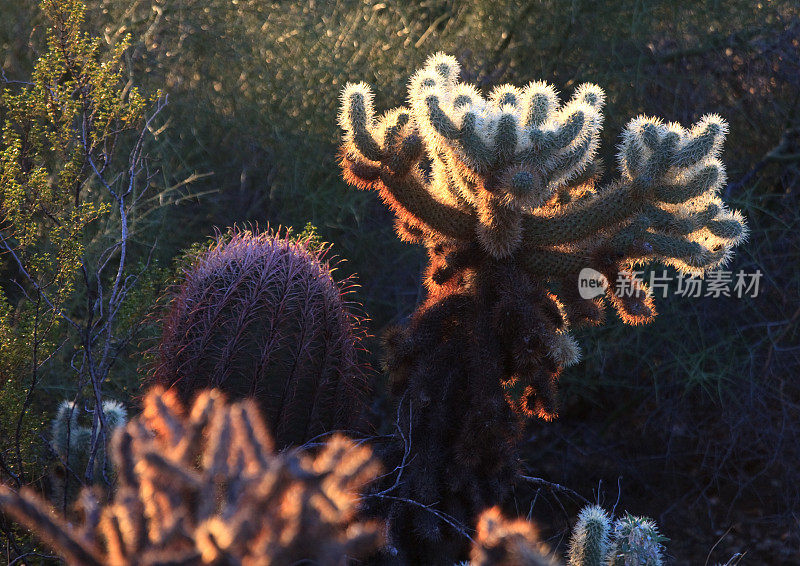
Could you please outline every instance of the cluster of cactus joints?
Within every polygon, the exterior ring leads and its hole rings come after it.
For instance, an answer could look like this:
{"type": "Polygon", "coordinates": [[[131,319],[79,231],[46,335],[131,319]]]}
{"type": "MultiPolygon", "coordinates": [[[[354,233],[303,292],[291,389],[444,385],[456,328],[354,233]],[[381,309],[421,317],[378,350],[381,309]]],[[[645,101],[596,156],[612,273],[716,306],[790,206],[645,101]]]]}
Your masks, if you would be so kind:
{"type": "Polygon", "coordinates": [[[402,239],[423,243],[431,252],[431,265],[428,273],[429,303],[470,286],[469,272],[486,268],[494,261],[513,262],[524,276],[557,289],[553,300],[563,305],[565,324],[545,329],[539,340],[548,343],[552,358],[562,364],[578,360],[574,342],[564,338],[565,326],[602,321],[602,302],[582,299],[577,292],[579,270],[591,266],[610,281],[606,297],[624,321],[634,324],[649,321],[655,312],[648,288],[630,274],[630,265],[637,262],[660,261],[697,275],[723,264],[748,232],[741,214],[728,210],[717,194],[725,181],[724,167],[718,158],[728,127],[719,116],[707,115],[691,129],[645,117],[634,118],[626,127],[619,152],[621,178],[604,187],[595,187],[601,169],[595,158],[602,121],[603,91],[594,84],[582,84],[567,103],[561,105],[553,87],[536,81],[521,89],[508,85],[497,86],[485,100],[474,87],[458,82],[460,67],[454,58],[437,53],[409,80],[409,107],[400,107],[376,118],[370,89],[365,83],[349,84],[343,92],[340,123],[345,133],[340,157],[347,181],[360,188],[375,189],[398,216],[398,231],[402,239]]]}
{"type": "MultiPolygon", "coordinates": [[[[652,520],[627,514],[614,522],[600,506],[590,505],[581,510],[571,538],[567,559],[567,566],[662,566],[663,538],[652,520]]],[[[476,539],[473,544],[470,565],[475,566],[556,566],[561,563],[552,556],[549,548],[541,540],[534,524],[522,519],[507,519],[498,508],[494,507],[483,512],[478,521],[476,539]]]]}
{"type": "MultiPolygon", "coordinates": [[[[79,419],[81,409],[74,402],[64,401],[59,405],[56,415],[51,424],[52,447],[64,469],[59,468],[52,482],[52,499],[59,506],[74,498],[70,486],[75,487],[80,485],[89,462],[92,445],[92,432],[91,427],[80,424],[79,419]],[[71,482],[72,476],[77,479],[71,482]]],[[[106,449],[115,431],[127,423],[127,411],[123,405],[113,400],[105,400],[101,406],[103,417],[100,422],[105,424],[103,435],[104,442],[98,447],[95,457],[93,478],[106,477],[112,472],[106,449]]]]}
{"type": "MultiPolygon", "coordinates": [[[[346,180],[357,188],[375,190],[397,216],[396,228],[402,240],[425,245],[430,257],[425,279],[428,294],[407,328],[393,330],[387,337],[387,364],[394,389],[406,396],[413,409],[401,429],[413,455],[403,477],[409,498],[447,510],[451,515],[474,517],[480,508],[497,504],[504,496],[503,479],[515,464],[513,443],[514,421],[501,405],[506,403],[518,415],[556,416],[556,387],[560,370],[580,359],[580,351],[569,330],[577,325],[602,323],[607,302],[627,324],[645,323],[656,314],[651,293],[631,272],[633,264],[659,261],[695,275],[722,265],[748,232],[740,213],[729,211],[717,195],[726,178],[719,157],[727,126],[718,116],[707,116],[691,129],[640,116],[627,125],[619,153],[621,178],[601,187],[602,168],[595,157],[602,121],[603,91],[595,85],[581,85],[563,106],[552,87],[537,81],[521,89],[503,84],[485,100],[474,87],[459,82],[460,67],[454,58],[437,53],[409,81],[409,105],[376,116],[371,89],[365,83],[349,84],[343,91],[339,122],[345,134],[339,158],[346,180]],[[605,298],[584,299],[579,292],[579,273],[585,268],[592,268],[608,281],[605,298]]],[[[444,547],[440,528],[427,528],[431,517],[421,510],[411,521],[433,552],[444,547]]],[[[392,517],[407,517],[414,510],[391,510],[392,517]]],[[[406,541],[407,548],[423,548],[423,541],[406,541]]]]}
{"type": "Polygon", "coordinates": [[[662,543],[667,539],[660,534],[656,525],[651,519],[633,516],[627,513],[612,523],[612,519],[600,506],[592,505],[584,508],[580,513],[570,541],[568,560],[568,566],[661,566],[663,562],[662,556],[664,548],[662,543]]]}
{"type": "Polygon", "coordinates": [[[335,282],[325,256],[329,246],[313,252],[305,243],[273,234],[234,230],[229,239],[221,237],[186,270],[185,278],[173,299],[164,323],[153,380],[162,385],[176,387],[186,402],[200,389],[216,387],[237,398],[252,397],[258,400],[279,447],[298,445],[324,432],[359,428],[366,383],[359,355],[361,348],[361,320],[347,296],[352,287],[352,281],[335,282]]]}
{"type": "Polygon", "coordinates": [[[202,392],[186,415],[174,392],[155,388],[145,396],[143,414],[118,431],[112,444],[112,456],[118,472],[118,485],[112,500],[101,506],[91,490],[85,490],[80,500],[84,521],[76,527],[60,519],[28,488],[18,493],[0,485],[0,508],[36,533],[71,565],[102,566],[189,564],[294,564],[306,561],[331,566],[345,563],[348,558],[366,558],[384,542],[379,524],[356,520],[358,490],[379,473],[380,467],[369,449],[337,434],[331,437],[314,457],[291,450],[275,455],[272,440],[253,400],[229,404],[218,391],[202,392]]]}

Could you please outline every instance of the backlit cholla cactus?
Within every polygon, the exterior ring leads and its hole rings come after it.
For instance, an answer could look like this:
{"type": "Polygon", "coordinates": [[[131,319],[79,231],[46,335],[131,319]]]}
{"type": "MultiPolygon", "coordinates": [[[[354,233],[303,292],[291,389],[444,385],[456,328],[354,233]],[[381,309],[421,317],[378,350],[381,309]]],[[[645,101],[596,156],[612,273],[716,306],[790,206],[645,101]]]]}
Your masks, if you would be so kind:
{"type": "MultiPolygon", "coordinates": [[[[78,478],[83,479],[89,462],[92,445],[92,427],[79,423],[81,410],[73,401],[63,401],[59,406],[56,415],[51,424],[52,446],[62,465],[52,476],[52,499],[57,506],[61,507],[77,495],[77,488],[81,483],[78,478]]],[[[102,402],[103,420],[106,428],[102,436],[103,441],[98,447],[94,460],[93,477],[98,480],[109,477],[113,470],[110,462],[106,455],[106,448],[116,430],[127,423],[127,411],[121,403],[110,399],[102,402]]]]}
{"type": "Polygon", "coordinates": [[[717,194],[726,181],[720,154],[727,126],[720,117],[709,114],[689,129],[643,116],[628,123],[619,148],[619,179],[600,186],[601,167],[595,157],[602,121],[603,91],[592,83],[580,86],[564,104],[550,85],[535,81],[522,88],[502,84],[484,98],[473,86],[459,83],[460,68],[455,58],[437,53],[409,81],[409,105],[376,116],[371,89],[365,83],[349,84],[343,91],[339,121],[344,133],[340,159],[346,181],[358,188],[376,190],[397,216],[396,228],[402,240],[424,244],[430,257],[425,279],[428,295],[406,328],[395,328],[386,335],[386,363],[392,387],[400,400],[397,451],[385,459],[391,467],[405,462],[390,514],[390,541],[410,563],[443,563],[466,556],[465,538],[427,511],[434,508],[465,524],[509,495],[516,471],[520,417],[535,414],[548,420],[556,416],[557,379],[562,368],[578,361],[581,353],[569,330],[582,323],[602,323],[605,303],[610,303],[625,323],[640,324],[656,315],[649,289],[632,275],[633,264],[657,261],[697,276],[723,264],[748,233],[741,214],[728,210],[717,194]],[[580,296],[579,275],[608,283],[605,299],[580,296]],[[413,508],[402,503],[404,497],[425,505],[413,508]]]}
{"type": "Polygon", "coordinates": [[[350,558],[366,557],[383,543],[382,531],[377,524],[355,520],[359,487],[376,477],[380,467],[367,448],[334,434],[316,456],[290,451],[275,455],[272,440],[253,400],[228,405],[218,391],[202,392],[185,416],[175,394],[156,387],[145,396],[143,414],[118,432],[111,447],[119,482],[112,500],[101,507],[92,491],[85,490],[80,500],[84,523],[75,527],[55,515],[29,488],[18,493],[0,485],[0,508],[36,533],[73,566],[107,566],[187,564],[293,564],[307,561],[325,565],[342,565],[350,558]]]}
{"type": "MultiPolygon", "coordinates": [[[[597,187],[600,168],[596,160],[605,94],[597,85],[583,83],[563,105],[552,86],[537,81],[520,88],[509,85],[497,86],[485,100],[473,86],[458,82],[460,70],[456,59],[437,53],[409,81],[409,107],[398,108],[376,117],[370,88],[365,83],[349,84],[343,92],[340,123],[345,132],[341,158],[347,181],[361,188],[375,189],[398,216],[398,233],[407,241],[424,243],[432,256],[428,275],[429,303],[471,284],[469,273],[495,263],[514,264],[522,278],[530,278],[546,289],[563,315],[563,321],[536,321],[535,340],[559,367],[578,361],[578,350],[566,329],[583,321],[600,322],[602,304],[579,297],[577,288],[580,270],[591,266],[610,281],[606,297],[625,322],[636,324],[650,320],[655,312],[647,287],[628,272],[633,262],[659,261],[694,275],[725,264],[733,247],[747,235],[742,215],[728,209],[716,194],[725,183],[725,168],[718,158],[728,126],[718,115],[707,115],[690,129],[644,116],[632,120],[625,129],[619,151],[620,179],[597,187]]],[[[533,379],[534,388],[544,385],[533,379]]]]}

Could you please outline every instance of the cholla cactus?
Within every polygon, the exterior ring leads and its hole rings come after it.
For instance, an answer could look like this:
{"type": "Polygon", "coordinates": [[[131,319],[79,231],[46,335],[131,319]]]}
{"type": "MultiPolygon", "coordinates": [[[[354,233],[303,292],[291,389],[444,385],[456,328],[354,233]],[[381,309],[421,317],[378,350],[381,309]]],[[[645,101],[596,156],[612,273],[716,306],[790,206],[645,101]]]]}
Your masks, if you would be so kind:
{"type": "MultiPolygon", "coordinates": [[[[365,83],[349,84],[343,91],[339,122],[345,134],[339,157],[346,181],[358,188],[376,190],[397,216],[396,228],[402,240],[424,244],[430,256],[425,281],[429,293],[406,329],[393,329],[387,336],[387,364],[393,388],[412,408],[399,412],[403,443],[410,456],[400,494],[468,522],[483,509],[499,503],[506,496],[514,474],[518,415],[555,418],[559,371],[579,360],[581,351],[569,331],[578,324],[603,322],[604,299],[581,296],[580,277],[607,281],[605,299],[627,324],[647,323],[656,313],[650,292],[631,272],[633,264],[658,261],[696,275],[722,265],[748,233],[741,214],[728,210],[717,195],[726,178],[719,156],[727,127],[721,117],[707,116],[690,129],[644,117],[633,119],[625,129],[619,153],[620,178],[600,187],[601,166],[596,159],[605,94],[597,85],[581,85],[563,105],[552,87],[538,81],[521,88],[502,84],[485,99],[473,86],[459,83],[460,68],[455,58],[437,53],[409,81],[409,105],[376,116],[371,89],[365,83]]],[[[392,541],[412,552],[412,560],[424,562],[447,546],[441,529],[448,529],[421,510],[391,509],[394,524],[415,524],[418,537],[393,530],[392,541]]]]}
{"type": "Polygon", "coordinates": [[[595,505],[582,508],[572,535],[568,555],[568,566],[604,566],[607,561],[611,547],[610,533],[611,529],[611,521],[608,515],[601,507],[595,505]]]}
{"type": "Polygon", "coordinates": [[[91,491],[85,491],[80,501],[85,522],[77,527],[60,520],[29,488],[18,493],[0,485],[0,508],[35,532],[72,565],[97,566],[192,564],[292,564],[307,561],[327,565],[344,565],[347,557],[366,557],[383,543],[379,525],[356,521],[357,489],[376,476],[380,467],[369,450],[338,435],[333,436],[315,457],[295,452],[273,453],[273,444],[253,400],[228,405],[218,391],[202,392],[186,417],[174,393],[156,387],[145,396],[143,414],[118,432],[112,445],[114,463],[118,471],[118,485],[112,501],[101,507],[91,491]]]}
{"type": "Polygon", "coordinates": [[[253,397],[258,400],[278,446],[298,445],[327,431],[359,428],[365,385],[359,357],[361,328],[360,320],[347,300],[350,282],[339,284],[332,278],[331,267],[324,257],[328,248],[313,252],[304,241],[296,241],[276,234],[234,230],[229,237],[221,237],[190,266],[165,318],[153,380],[163,385],[175,387],[188,402],[198,390],[215,386],[235,397],[253,397]]]}
{"type": "Polygon", "coordinates": [[[625,517],[618,519],[614,525],[614,546],[609,555],[608,566],[662,566],[663,544],[667,539],[660,534],[654,521],[644,517],[635,517],[626,513],[625,517]]]}
{"type": "MultiPolygon", "coordinates": [[[[690,129],[641,116],[628,123],[619,152],[621,178],[603,187],[596,187],[600,169],[596,159],[605,93],[595,84],[580,85],[567,103],[561,104],[552,86],[536,81],[522,88],[502,84],[485,100],[473,86],[458,82],[460,67],[454,58],[437,53],[409,81],[409,107],[400,107],[376,118],[370,89],[365,83],[349,84],[343,92],[340,123],[345,132],[341,158],[346,179],[357,187],[375,189],[398,216],[400,237],[425,244],[432,253],[428,281],[431,302],[471,284],[446,285],[466,272],[483,269],[497,261],[512,264],[550,292],[554,282],[564,322],[543,324],[535,338],[558,366],[578,361],[578,348],[567,332],[570,325],[601,319],[601,304],[579,297],[577,286],[581,269],[591,267],[609,279],[607,298],[625,322],[636,324],[650,320],[655,312],[648,289],[627,271],[633,262],[662,261],[694,275],[722,265],[747,232],[741,213],[728,210],[716,194],[726,181],[724,167],[718,158],[728,126],[719,116],[708,115],[690,129]]],[[[533,388],[542,380],[530,379],[533,388]]]]}
{"type": "Polygon", "coordinates": [[[556,566],[557,562],[548,556],[551,550],[541,542],[536,527],[530,522],[520,519],[510,520],[504,517],[498,507],[493,507],[483,512],[478,519],[477,528],[477,535],[471,551],[471,566],[556,566]]]}

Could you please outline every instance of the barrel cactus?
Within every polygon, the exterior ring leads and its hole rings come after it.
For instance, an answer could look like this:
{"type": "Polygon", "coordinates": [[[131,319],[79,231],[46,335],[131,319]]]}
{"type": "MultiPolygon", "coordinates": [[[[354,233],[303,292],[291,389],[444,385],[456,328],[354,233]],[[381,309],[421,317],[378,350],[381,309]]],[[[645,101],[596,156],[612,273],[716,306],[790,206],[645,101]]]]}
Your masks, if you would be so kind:
{"type": "Polygon", "coordinates": [[[198,390],[214,386],[236,398],[251,397],[258,400],[279,447],[300,444],[326,431],[360,427],[365,386],[363,367],[359,361],[362,331],[361,320],[346,296],[352,289],[352,280],[337,284],[332,277],[332,267],[325,258],[329,246],[311,250],[306,240],[295,240],[272,233],[234,230],[229,237],[220,237],[185,270],[185,278],[173,298],[170,309],[165,318],[152,381],[175,388],[186,401],[198,390]]]}

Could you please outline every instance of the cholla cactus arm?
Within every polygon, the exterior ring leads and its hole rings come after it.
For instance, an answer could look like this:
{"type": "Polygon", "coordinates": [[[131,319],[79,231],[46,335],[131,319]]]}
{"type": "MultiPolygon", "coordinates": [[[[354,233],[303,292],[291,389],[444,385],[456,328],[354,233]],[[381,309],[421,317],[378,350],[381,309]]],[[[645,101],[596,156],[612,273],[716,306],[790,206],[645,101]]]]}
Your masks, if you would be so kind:
{"type": "Polygon", "coordinates": [[[611,521],[606,512],[600,506],[587,506],[581,510],[570,541],[568,556],[568,566],[605,566],[611,547],[610,539],[611,521]]]}
{"type": "Polygon", "coordinates": [[[365,83],[348,84],[342,95],[342,109],[339,120],[344,132],[344,143],[340,155],[342,166],[349,182],[361,188],[375,188],[391,208],[404,220],[421,229],[430,237],[437,234],[458,239],[468,239],[473,230],[471,218],[461,210],[436,199],[428,188],[429,183],[416,166],[423,154],[423,145],[409,112],[403,107],[387,113],[376,122],[372,105],[372,92],[365,83]]]}
{"type": "Polygon", "coordinates": [[[30,528],[35,530],[38,536],[72,565],[101,566],[105,564],[99,551],[92,543],[87,543],[73,527],[61,518],[41,500],[35,492],[29,488],[23,488],[20,492],[16,492],[5,486],[0,485],[0,508],[16,520],[30,528]]]}
{"type": "Polygon", "coordinates": [[[126,408],[119,402],[111,400],[103,401],[102,407],[105,424],[109,430],[107,433],[110,439],[112,437],[115,430],[120,427],[126,425],[128,418],[126,408]]]}
{"type": "MultiPolygon", "coordinates": [[[[60,404],[51,426],[53,447],[66,469],[64,475],[52,474],[51,483],[53,500],[63,506],[77,495],[76,489],[79,482],[70,482],[70,476],[80,474],[88,465],[90,459],[92,440],[92,431],[90,427],[81,425],[79,419],[80,410],[74,402],[64,401],[60,404]]],[[[108,400],[103,402],[102,407],[106,429],[103,436],[105,443],[99,446],[94,461],[94,477],[100,477],[102,471],[112,472],[111,465],[106,456],[106,446],[112,437],[115,430],[127,423],[127,412],[123,405],[115,401],[108,400]]]]}
{"type": "Polygon", "coordinates": [[[79,410],[74,402],[64,401],[59,406],[56,415],[51,424],[51,432],[53,440],[53,446],[59,456],[66,457],[76,442],[80,427],[78,420],[79,410]]]}

